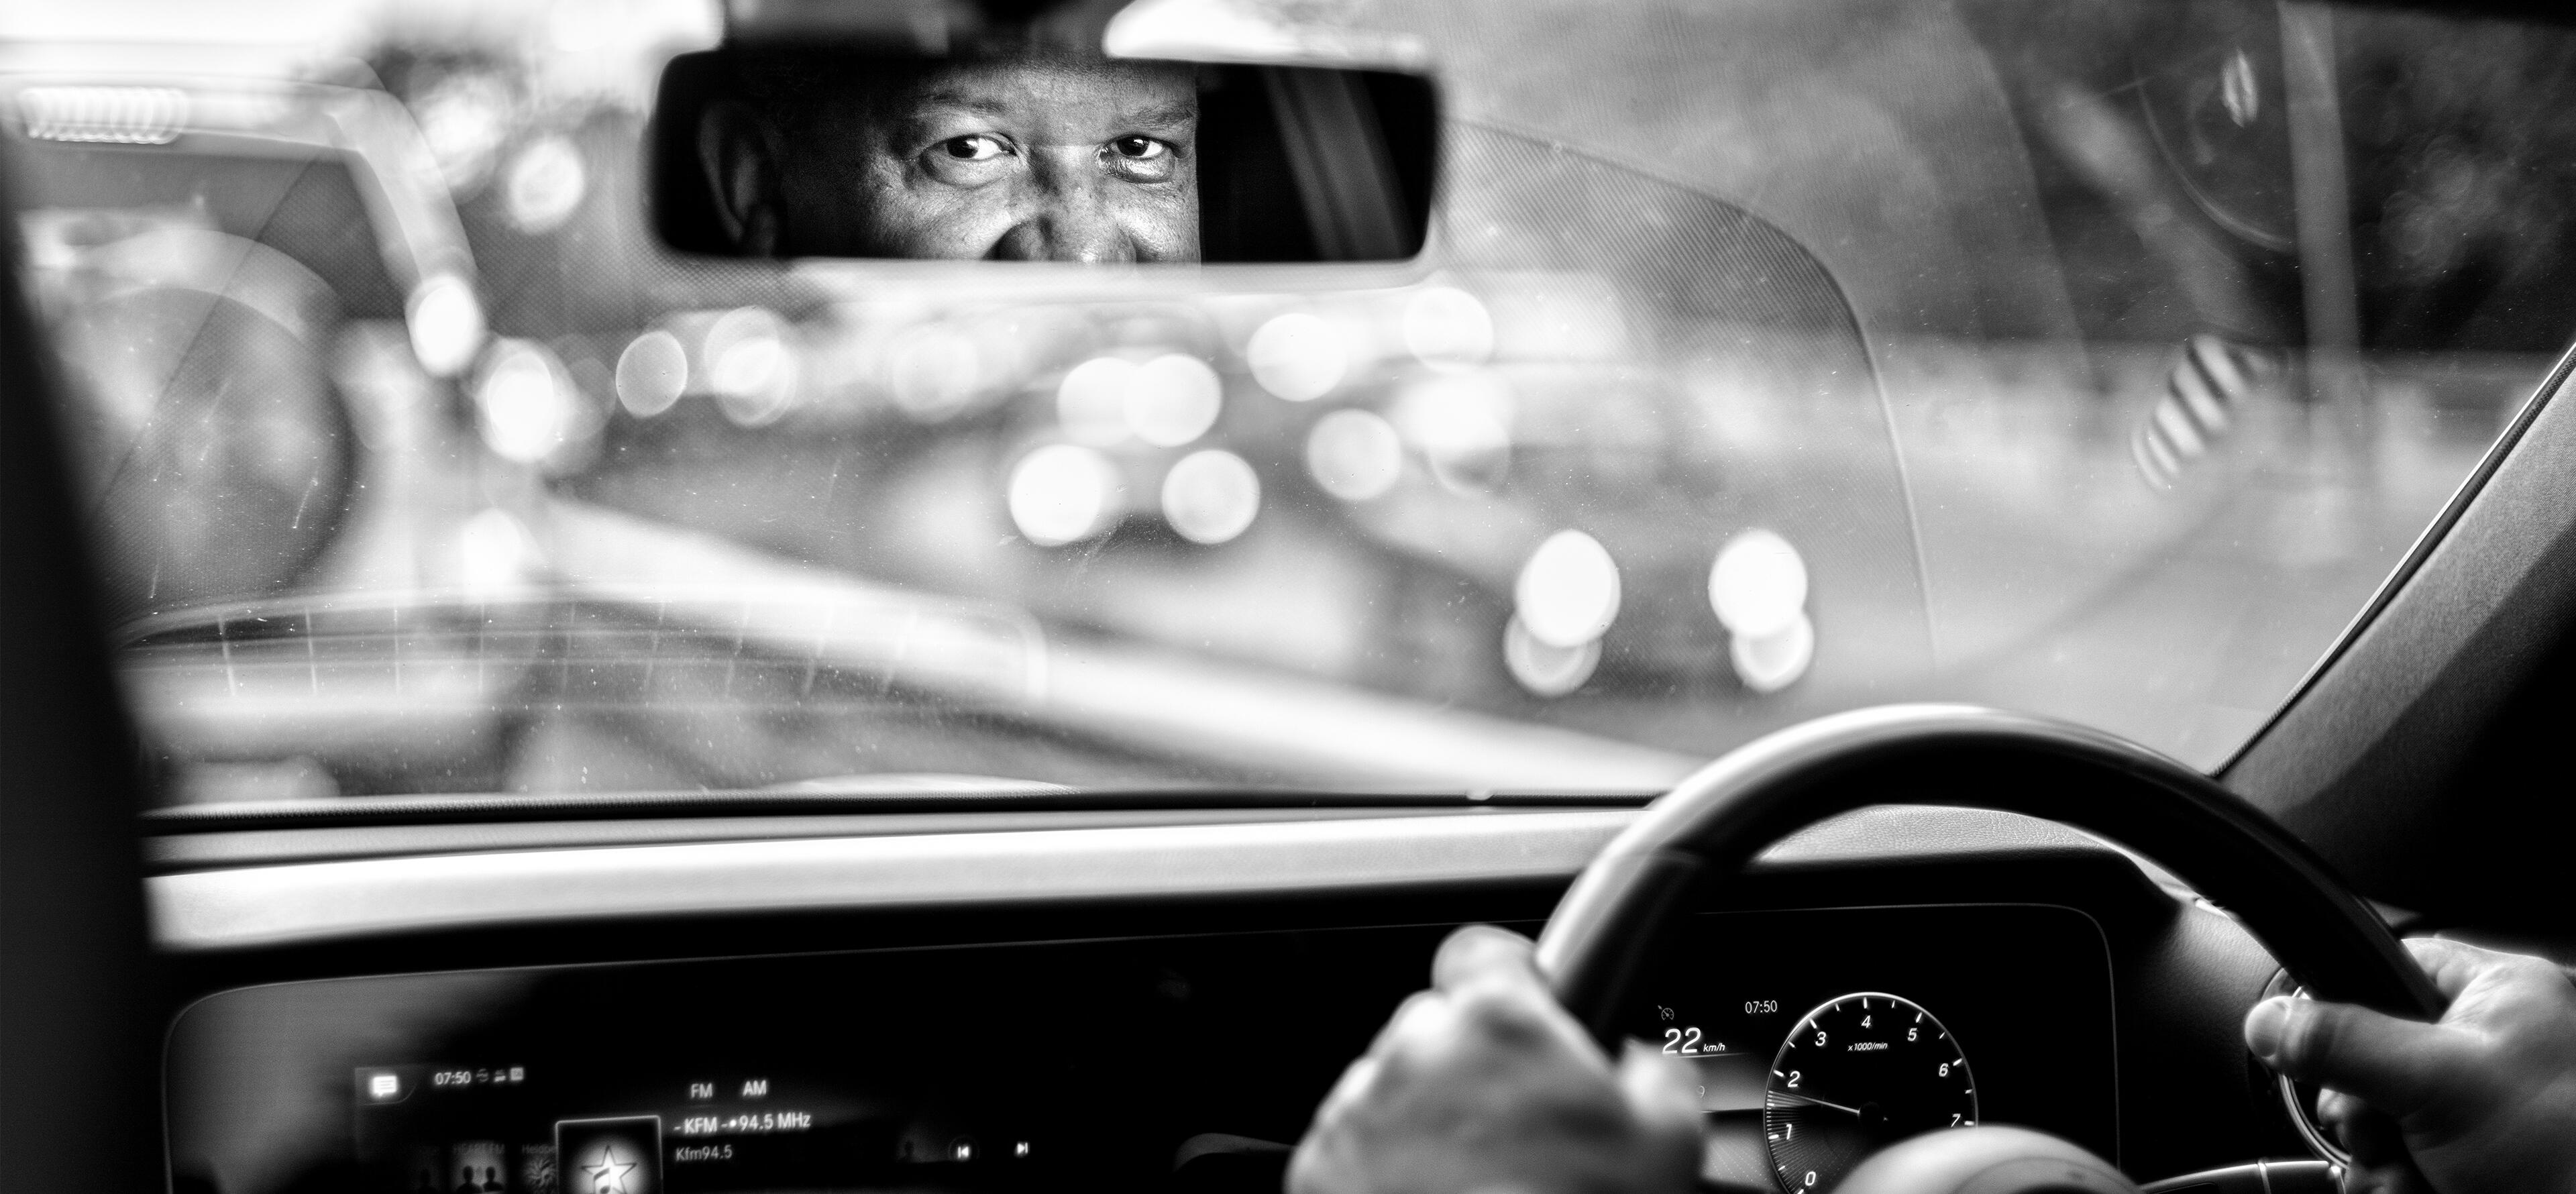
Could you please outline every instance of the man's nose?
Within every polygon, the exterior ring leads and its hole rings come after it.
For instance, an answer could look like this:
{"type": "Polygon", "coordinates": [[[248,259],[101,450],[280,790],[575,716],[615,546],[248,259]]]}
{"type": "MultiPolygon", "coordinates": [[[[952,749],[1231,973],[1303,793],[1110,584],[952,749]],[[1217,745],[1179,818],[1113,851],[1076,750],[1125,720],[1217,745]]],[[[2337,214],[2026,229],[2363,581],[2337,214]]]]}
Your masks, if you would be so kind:
{"type": "Polygon", "coordinates": [[[994,259],[1094,263],[1123,263],[1137,260],[1137,248],[1113,208],[1110,189],[1117,184],[1105,177],[1094,160],[1096,150],[1068,147],[1040,155],[1028,180],[1022,218],[998,240],[991,254],[994,259]]]}

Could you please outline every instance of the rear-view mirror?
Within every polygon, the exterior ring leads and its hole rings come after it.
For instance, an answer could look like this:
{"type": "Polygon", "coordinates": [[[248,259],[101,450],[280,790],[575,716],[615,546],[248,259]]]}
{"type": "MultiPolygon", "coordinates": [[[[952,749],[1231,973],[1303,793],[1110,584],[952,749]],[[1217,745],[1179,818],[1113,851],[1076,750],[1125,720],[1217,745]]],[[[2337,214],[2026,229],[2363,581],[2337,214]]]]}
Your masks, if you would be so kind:
{"type": "Polygon", "coordinates": [[[1422,246],[1434,185],[1438,130],[1436,94],[1429,78],[1390,70],[1129,58],[1025,46],[941,54],[766,39],[680,56],[665,70],[657,98],[648,185],[656,230],[674,250],[725,257],[1029,260],[1107,263],[1384,261],[1411,258],[1422,246]]]}

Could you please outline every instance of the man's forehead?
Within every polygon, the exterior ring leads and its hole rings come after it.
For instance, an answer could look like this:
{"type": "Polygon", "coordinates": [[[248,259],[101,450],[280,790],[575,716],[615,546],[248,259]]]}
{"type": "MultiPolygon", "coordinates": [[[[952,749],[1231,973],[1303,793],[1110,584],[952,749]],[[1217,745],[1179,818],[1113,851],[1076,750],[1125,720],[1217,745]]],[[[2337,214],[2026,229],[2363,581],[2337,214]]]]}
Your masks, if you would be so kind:
{"type": "Polygon", "coordinates": [[[902,93],[898,105],[901,115],[912,117],[954,111],[1033,123],[1085,140],[1114,135],[1122,131],[1185,124],[1197,116],[1197,93],[1194,73],[1184,64],[1013,60],[958,64],[927,71],[902,93]]]}

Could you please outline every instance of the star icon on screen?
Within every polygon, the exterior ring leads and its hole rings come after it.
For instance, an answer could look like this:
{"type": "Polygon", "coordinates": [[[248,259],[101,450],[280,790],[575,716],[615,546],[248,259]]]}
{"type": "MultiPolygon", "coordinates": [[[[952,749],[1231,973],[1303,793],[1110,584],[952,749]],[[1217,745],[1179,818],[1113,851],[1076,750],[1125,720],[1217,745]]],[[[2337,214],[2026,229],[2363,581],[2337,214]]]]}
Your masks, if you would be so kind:
{"type": "Polygon", "coordinates": [[[629,1194],[625,1181],[626,1175],[637,1167],[635,1162],[619,1161],[612,1144],[603,1144],[598,1155],[598,1163],[580,1166],[591,1178],[591,1194],[629,1194]]]}

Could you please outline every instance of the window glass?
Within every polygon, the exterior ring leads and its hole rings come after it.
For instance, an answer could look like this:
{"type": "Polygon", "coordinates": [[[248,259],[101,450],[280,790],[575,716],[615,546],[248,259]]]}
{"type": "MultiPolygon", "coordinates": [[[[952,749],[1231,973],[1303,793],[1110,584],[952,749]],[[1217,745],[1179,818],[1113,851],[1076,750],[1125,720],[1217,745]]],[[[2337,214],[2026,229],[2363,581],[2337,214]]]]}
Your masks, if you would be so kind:
{"type": "MultiPolygon", "coordinates": [[[[0,125],[27,277],[60,355],[126,683],[172,803],[418,793],[1269,785],[1358,789],[1655,790],[1751,736],[1819,714],[1896,700],[1966,700],[2091,723],[2211,768],[2246,741],[2367,601],[2568,344],[2576,269],[2576,40],[2564,29],[2391,10],[2245,0],[1640,3],[1149,1],[1112,20],[1106,43],[1138,58],[1276,56],[1430,75],[1439,135],[1376,144],[1379,174],[1432,189],[1425,248],[1411,262],[1291,266],[724,260],[666,248],[647,210],[651,106],[663,65],[722,37],[712,5],[311,3],[296,9],[118,0],[15,15],[0,54],[0,125]]],[[[1279,213],[1329,194],[1314,148],[1267,153],[1203,196],[1202,244],[1318,242],[1279,213]]],[[[1215,114],[1365,102],[1233,67],[1158,77],[1215,114]]],[[[957,178],[1016,151],[971,131],[938,143],[957,178]]],[[[1165,178],[1151,138],[1104,142],[1136,178],[1165,178]]]]}

